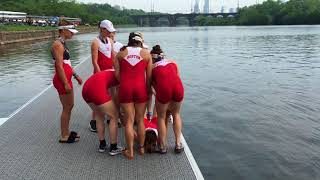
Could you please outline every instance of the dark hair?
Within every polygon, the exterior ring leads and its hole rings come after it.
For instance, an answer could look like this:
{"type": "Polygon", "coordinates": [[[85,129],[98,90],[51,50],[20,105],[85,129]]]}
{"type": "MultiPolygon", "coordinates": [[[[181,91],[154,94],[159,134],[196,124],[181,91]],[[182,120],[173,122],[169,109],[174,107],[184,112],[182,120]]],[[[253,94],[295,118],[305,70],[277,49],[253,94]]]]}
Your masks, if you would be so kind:
{"type": "Polygon", "coordinates": [[[142,48],[143,47],[143,43],[134,39],[132,39],[128,42],[128,46],[138,46],[142,48]]]}
{"type": "Polygon", "coordinates": [[[146,150],[146,152],[151,153],[155,151],[155,146],[157,143],[157,137],[156,133],[152,130],[147,130],[145,135],[145,139],[144,146],[146,150]]]}
{"type": "Polygon", "coordinates": [[[153,54],[157,54],[159,55],[164,52],[162,50],[160,46],[160,45],[155,45],[154,47],[153,45],[151,52],[149,53],[153,54]]]}
{"type": "Polygon", "coordinates": [[[154,47],[153,45],[151,52],[150,51],[151,56],[153,54],[159,55],[155,57],[152,57],[153,63],[155,63],[163,59],[163,55],[162,54],[163,52],[160,46],[161,45],[155,45],[154,47]]]}
{"type": "Polygon", "coordinates": [[[143,37],[141,33],[139,32],[131,32],[129,35],[128,42],[127,46],[123,46],[120,50],[120,51],[124,51],[128,46],[138,46],[142,48],[143,47],[143,43],[139,41],[132,39],[137,36],[143,39],[143,37]]]}

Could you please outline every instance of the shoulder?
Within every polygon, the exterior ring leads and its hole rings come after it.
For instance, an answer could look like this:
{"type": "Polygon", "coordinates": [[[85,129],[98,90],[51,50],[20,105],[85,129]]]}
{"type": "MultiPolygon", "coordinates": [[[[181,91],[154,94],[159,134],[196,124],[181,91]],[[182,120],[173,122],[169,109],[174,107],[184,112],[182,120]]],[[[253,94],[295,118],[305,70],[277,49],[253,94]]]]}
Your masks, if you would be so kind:
{"type": "Polygon", "coordinates": [[[140,52],[141,56],[145,59],[150,59],[151,57],[149,50],[145,49],[142,48],[140,52]]]}
{"type": "Polygon", "coordinates": [[[55,40],[52,45],[52,49],[56,50],[60,49],[64,49],[63,45],[59,40],[55,40]]]}
{"type": "Polygon", "coordinates": [[[123,58],[125,57],[128,52],[126,48],[124,49],[123,49],[117,53],[117,57],[118,59],[123,58]]]}
{"type": "Polygon", "coordinates": [[[92,46],[96,46],[99,45],[99,41],[96,37],[92,42],[91,44],[92,46]]]}

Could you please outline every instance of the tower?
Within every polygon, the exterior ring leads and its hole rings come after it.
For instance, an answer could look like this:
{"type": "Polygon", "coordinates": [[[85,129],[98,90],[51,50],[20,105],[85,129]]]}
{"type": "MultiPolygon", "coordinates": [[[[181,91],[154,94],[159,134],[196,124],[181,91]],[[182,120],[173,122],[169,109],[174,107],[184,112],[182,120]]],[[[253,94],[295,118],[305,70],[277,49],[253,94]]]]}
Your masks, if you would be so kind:
{"type": "Polygon", "coordinates": [[[205,0],[205,1],[203,9],[203,13],[207,14],[210,13],[210,7],[209,0],[205,0]]]}
{"type": "Polygon", "coordinates": [[[195,2],[194,9],[194,13],[198,13],[196,14],[200,13],[199,0],[196,0],[195,2]]]}

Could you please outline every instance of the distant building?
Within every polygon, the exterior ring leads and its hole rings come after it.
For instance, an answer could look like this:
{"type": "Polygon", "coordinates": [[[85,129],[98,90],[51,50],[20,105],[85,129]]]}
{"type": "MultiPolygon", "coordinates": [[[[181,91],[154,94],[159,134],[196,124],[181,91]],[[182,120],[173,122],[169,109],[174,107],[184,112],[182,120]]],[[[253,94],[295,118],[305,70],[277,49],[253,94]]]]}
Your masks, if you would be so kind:
{"type": "Polygon", "coordinates": [[[200,11],[199,0],[196,0],[195,2],[194,9],[194,13],[198,13],[196,14],[200,13],[200,11]]]}
{"type": "Polygon", "coordinates": [[[27,14],[23,12],[19,12],[5,11],[0,11],[0,21],[2,21],[2,22],[14,20],[14,21],[21,20],[25,20],[26,18],[26,16],[27,14]]]}
{"type": "Polygon", "coordinates": [[[221,6],[221,11],[219,12],[224,13],[224,6],[221,6]]]}
{"type": "Polygon", "coordinates": [[[207,14],[210,13],[210,7],[209,0],[205,0],[203,11],[203,13],[207,14]]]}
{"type": "Polygon", "coordinates": [[[230,8],[229,11],[229,13],[235,13],[235,9],[234,8],[230,8]]]}

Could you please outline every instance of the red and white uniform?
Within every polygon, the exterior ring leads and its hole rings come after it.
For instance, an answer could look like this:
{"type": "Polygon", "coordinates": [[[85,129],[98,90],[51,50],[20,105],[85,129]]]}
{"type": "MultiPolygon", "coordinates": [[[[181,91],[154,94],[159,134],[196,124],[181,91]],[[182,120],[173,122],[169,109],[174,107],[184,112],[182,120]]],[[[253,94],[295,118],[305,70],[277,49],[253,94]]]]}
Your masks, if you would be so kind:
{"type": "Polygon", "coordinates": [[[143,60],[143,59],[140,54],[142,48],[136,47],[127,47],[128,54],[124,59],[120,60],[119,65],[120,63],[120,80],[119,95],[119,99],[120,103],[143,103],[147,101],[148,99],[146,81],[146,77],[147,61],[143,60]]]}
{"type": "Polygon", "coordinates": [[[151,130],[155,132],[158,137],[158,133],[157,126],[158,128],[157,123],[157,119],[158,121],[157,117],[153,117],[151,121],[150,121],[146,118],[144,118],[145,131],[146,130],[151,130]]]}
{"type": "Polygon", "coordinates": [[[108,69],[110,70],[105,70],[92,75],[85,83],[82,90],[82,95],[84,100],[88,103],[92,103],[96,105],[101,105],[108,102],[112,99],[108,91],[109,89],[110,88],[119,84],[115,77],[115,74],[113,69],[108,69]]]}
{"type": "Polygon", "coordinates": [[[178,75],[178,70],[176,65],[174,62],[164,59],[155,63],[152,72],[152,79],[156,93],[156,98],[160,103],[165,104],[169,103],[171,101],[177,102],[181,102],[183,100],[184,94],[184,90],[182,82],[179,76],[178,75]]]}
{"type": "MultiPolygon", "coordinates": [[[[73,89],[72,78],[73,72],[71,64],[69,51],[65,44],[62,40],[60,40],[64,47],[63,60],[63,67],[66,78],[71,88],[72,89],[73,89]]],[[[66,94],[65,88],[63,83],[60,79],[57,73],[56,66],[56,59],[55,61],[53,54],[53,59],[55,66],[55,74],[53,78],[53,84],[54,86],[57,90],[60,96],[66,94]]]]}
{"type": "Polygon", "coordinates": [[[116,53],[120,52],[120,51],[123,46],[123,44],[117,41],[115,41],[113,47],[113,48],[115,52],[116,53]]]}
{"type": "Polygon", "coordinates": [[[110,38],[107,38],[107,42],[105,43],[98,37],[97,39],[99,43],[98,56],[98,62],[97,62],[99,67],[101,71],[108,69],[113,69],[112,52],[112,47],[110,38]]]}

